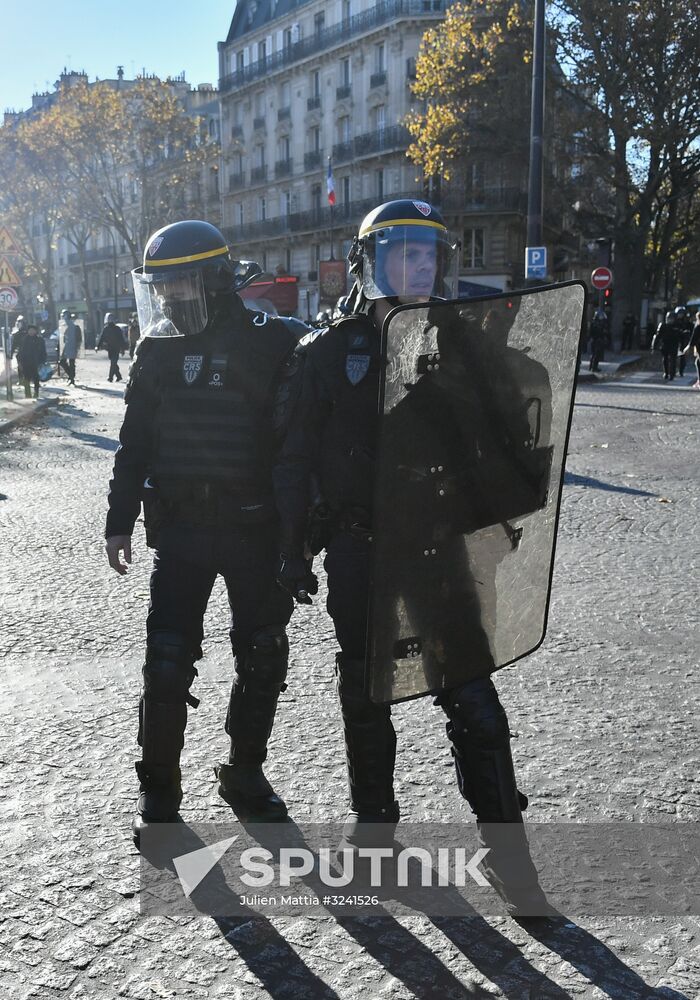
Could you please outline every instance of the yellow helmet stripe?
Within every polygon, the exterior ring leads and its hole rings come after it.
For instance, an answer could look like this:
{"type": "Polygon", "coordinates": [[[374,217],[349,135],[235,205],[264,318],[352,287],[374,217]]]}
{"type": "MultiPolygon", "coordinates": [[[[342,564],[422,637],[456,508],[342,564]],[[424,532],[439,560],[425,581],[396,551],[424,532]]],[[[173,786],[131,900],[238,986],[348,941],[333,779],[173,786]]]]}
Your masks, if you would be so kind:
{"type": "Polygon", "coordinates": [[[146,266],[149,268],[193,262],[224,254],[229,254],[228,246],[221,248],[192,255],[169,259],[161,260],[147,260],[146,266]]]}
{"type": "Polygon", "coordinates": [[[445,225],[438,222],[425,219],[398,219],[396,220],[387,220],[384,222],[378,222],[366,228],[360,230],[359,235],[363,236],[380,229],[384,229],[399,226],[421,226],[439,229],[447,231],[445,225]]]}

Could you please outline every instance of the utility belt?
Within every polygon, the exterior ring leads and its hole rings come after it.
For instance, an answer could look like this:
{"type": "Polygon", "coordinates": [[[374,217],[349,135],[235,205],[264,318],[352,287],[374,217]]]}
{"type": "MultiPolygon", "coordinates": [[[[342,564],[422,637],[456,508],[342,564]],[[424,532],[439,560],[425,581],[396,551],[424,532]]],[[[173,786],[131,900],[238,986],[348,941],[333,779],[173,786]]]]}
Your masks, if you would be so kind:
{"type": "Polygon", "coordinates": [[[224,528],[229,524],[251,524],[269,521],[276,516],[273,497],[269,494],[252,495],[232,488],[223,483],[179,483],[144,489],[143,504],[147,543],[148,547],[157,548],[161,529],[166,522],[181,521],[203,528],[224,528]]]}
{"type": "Polygon", "coordinates": [[[324,502],[313,507],[309,516],[307,539],[308,548],[314,556],[326,548],[332,537],[339,533],[348,533],[354,538],[370,543],[373,536],[373,530],[371,526],[371,515],[368,509],[361,507],[349,507],[335,512],[324,502]]]}

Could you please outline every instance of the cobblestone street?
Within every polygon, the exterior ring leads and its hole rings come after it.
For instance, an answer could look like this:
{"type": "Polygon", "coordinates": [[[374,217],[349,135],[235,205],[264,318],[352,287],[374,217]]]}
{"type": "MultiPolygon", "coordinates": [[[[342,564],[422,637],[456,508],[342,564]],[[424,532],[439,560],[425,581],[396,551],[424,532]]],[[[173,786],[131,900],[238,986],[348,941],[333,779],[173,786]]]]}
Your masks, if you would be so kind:
{"type": "MultiPolygon", "coordinates": [[[[123,410],[122,385],[106,383],[108,360],[102,355],[78,361],[77,387],[49,386],[61,399],[36,422],[0,436],[0,529],[3,572],[0,581],[0,700],[3,718],[0,742],[0,988],[5,998],[185,998],[348,1000],[593,998],[695,1000],[700,996],[700,917],[590,918],[527,929],[509,918],[258,918],[223,920],[139,916],[139,858],[130,839],[130,820],[135,798],[136,721],[150,562],[141,523],[134,537],[134,563],[124,579],[109,569],[103,551],[105,496],[123,410]]],[[[697,557],[692,537],[699,518],[697,414],[700,398],[687,377],[665,385],[657,374],[579,385],[571,437],[547,640],[532,657],[498,673],[497,685],[511,722],[516,771],[530,799],[529,821],[700,821],[700,685],[697,679],[697,557]]],[[[326,821],[343,816],[346,806],[345,764],[333,678],[334,638],[321,595],[311,610],[296,612],[290,626],[291,666],[271,742],[267,773],[295,819],[326,821]]],[[[231,817],[217,793],[212,767],[228,750],[223,725],[232,672],[223,581],[218,581],[207,612],[205,653],[193,691],[203,702],[190,716],[183,764],[185,821],[214,822],[231,817]]],[[[474,821],[457,789],[442,716],[429,698],[397,706],[397,794],[406,821],[474,821]]]]}

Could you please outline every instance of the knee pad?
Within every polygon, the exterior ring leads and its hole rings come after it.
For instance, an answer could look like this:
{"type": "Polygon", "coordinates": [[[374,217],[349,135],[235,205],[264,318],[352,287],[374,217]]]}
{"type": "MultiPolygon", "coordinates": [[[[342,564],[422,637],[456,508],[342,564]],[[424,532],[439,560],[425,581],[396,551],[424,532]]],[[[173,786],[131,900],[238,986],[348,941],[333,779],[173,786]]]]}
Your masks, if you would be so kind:
{"type": "Polygon", "coordinates": [[[143,669],[143,698],[160,703],[182,703],[186,702],[195,707],[199,704],[198,700],[189,694],[189,689],[198,671],[193,665],[195,655],[191,647],[182,636],[176,633],[158,631],[150,634],[147,639],[146,659],[143,669]]]}
{"type": "Polygon", "coordinates": [[[496,690],[490,678],[482,678],[468,683],[447,693],[442,703],[444,709],[450,720],[447,727],[448,734],[452,740],[466,739],[471,745],[478,745],[485,750],[496,750],[510,745],[510,731],[507,717],[498,697],[496,690]]]}
{"type": "Polygon", "coordinates": [[[287,675],[289,647],[287,635],[284,627],[279,625],[265,626],[254,633],[250,641],[247,652],[241,665],[243,672],[254,675],[258,681],[283,684],[287,675]]]}

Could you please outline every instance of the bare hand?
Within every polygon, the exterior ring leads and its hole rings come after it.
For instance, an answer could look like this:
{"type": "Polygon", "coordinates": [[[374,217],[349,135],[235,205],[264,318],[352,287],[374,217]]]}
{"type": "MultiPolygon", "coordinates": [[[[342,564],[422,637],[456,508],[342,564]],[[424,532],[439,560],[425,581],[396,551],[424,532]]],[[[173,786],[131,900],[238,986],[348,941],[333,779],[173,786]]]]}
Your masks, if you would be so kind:
{"type": "Polygon", "coordinates": [[[131,535],[120,535],[107,538],[105,548],[110,566],[120,575],[126,574],[128,567],[120,559],[120,553],[123,551],[125,562],[129,564],[132,562],[131,549],[131,535]]]}

